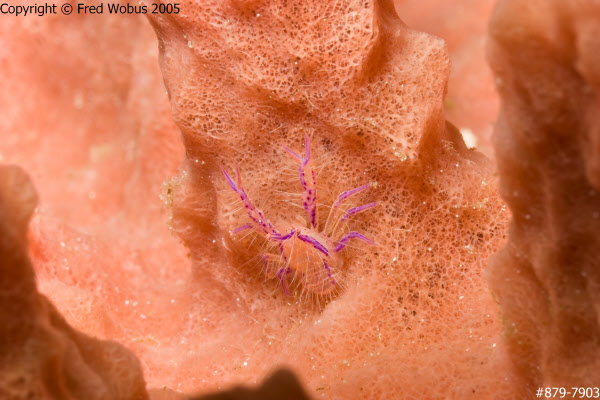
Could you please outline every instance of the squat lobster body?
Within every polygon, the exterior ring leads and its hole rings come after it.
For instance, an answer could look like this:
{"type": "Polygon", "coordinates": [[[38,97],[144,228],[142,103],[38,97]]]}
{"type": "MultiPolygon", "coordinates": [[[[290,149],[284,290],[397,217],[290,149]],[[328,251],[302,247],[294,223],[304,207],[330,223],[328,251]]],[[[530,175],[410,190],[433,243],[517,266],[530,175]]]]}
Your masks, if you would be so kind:
{"type": "Polygon", "coordinates": [[[343,259],[338,253],[343,250],[351,239],[358,239],[371,245],[372,241],[358,232],[352,231],[340,237],[342,229],[346,227],[345,222],[352,216],[376,206],[375,202],[343,210],[342,205],[347,198],[370,188],[370,183],[351,190],[341,193],[333,204],[322,230],[318,231],[317,206],[317,178],[310,157],[309,137],[305,137],[305,157],[300,156],[284,146],[284,150],[299,163],[299,177],[303,190],[303,206],[308,221],[305,226],[292,225],[288,232],[278,230],[265,216],[263,212],[255,207],[242,186],[239,172],[236,167],[236,182],[231,178],[223,168],[222,171],[230,186],[239,196],[251,221],[231,232],[235,234],[247,229],[254,230],[266,238],[268,251],[261,256],[269,276],[278,278],[285,294],[290,295],[289,282],[299,280],[307,291],[320,295],[332,292],[339,286],[337,276],[343,264],[343,259]]]}

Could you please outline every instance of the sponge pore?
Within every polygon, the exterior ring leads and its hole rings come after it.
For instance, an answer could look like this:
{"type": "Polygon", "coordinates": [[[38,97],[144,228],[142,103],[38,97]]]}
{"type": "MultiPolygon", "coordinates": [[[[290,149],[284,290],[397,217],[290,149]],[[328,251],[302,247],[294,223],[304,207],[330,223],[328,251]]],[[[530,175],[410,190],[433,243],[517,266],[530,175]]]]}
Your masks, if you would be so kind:
{"type": "Polygon", "coordinates": [[[485,157],[466,148],[457,129],[444,121],[443,104],[450,63],[442,40],[407,28],[398,17],[391,1],[276,1],[183,2],[181,15],[151,16],[161,47],[161,64],[175,119],[181,130],[187,154],[179,174],[169,185],[173,227],[191,251],[198,304],[185,331],[191,356],[180,367],[208,366],[194,375],[197,382],[253,381],[279,363],[292,363],[313,394],[336,398],[395,398],[400,386],[406,398],[510,398],[510,377],[504,375],[496,342],[499,325],[482,273],[485,259],[497,249],[503,237],[507,216],[485,157]],[[249,220],[221,171],[241,170],[246,193],[277,228],[290,225],[303,216],[297,163],[282,151],[283,145],[299,153],[307,134],[317,174],[318,211],[323,215],[341,192],[372,182],[376,187],[357,196],[357,204],[377,202],[377,208],[355,216],[352,227],[374,241],[374,247],[347,250],[342,271],[345,289],[330,301],[313,303],[302,296],[285,297],[275,281],[266,281],[260,258],[264,243],[255,235],[230,235],[249,220]],[[219,308],[212,310],[210,301],[219,298],[219,308]],[[504,385],[496,384],[500,373],[504,385]],[[480,373],[472,374],[474,364],[480,373]]]}

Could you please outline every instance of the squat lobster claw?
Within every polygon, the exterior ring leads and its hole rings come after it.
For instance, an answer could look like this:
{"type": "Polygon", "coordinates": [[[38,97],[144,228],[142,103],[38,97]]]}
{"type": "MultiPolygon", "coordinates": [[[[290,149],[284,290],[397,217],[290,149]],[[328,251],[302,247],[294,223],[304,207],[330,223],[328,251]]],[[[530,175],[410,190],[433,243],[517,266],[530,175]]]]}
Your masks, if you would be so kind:
{"type": "Polygon", "coordinates": [[[343,258],[338,255],[348,244],[349,240],[356,239],[373,246],[374,241],[355,231],[351,231],[337,239],[340,228],[346,226],[350,217],[377,206],[376,202],[343,210],[342,206],[345,200],[372,187],[370,183],[341,193],[334,202],[322,230],[318,231],[317,204],[317,184],[316,173],[312,163],[308,136],[305,136],[305,156],[302,157],[287,147],[283,148],[299,165],[299,179],[304,190],[303,197],[303,207],[309,221],[309,227],[293,227],[288,233],[282,233],[267,219],[262,211],[255,207],[242,186],[239,170],[236,167],[236,181],[232,179],[224,169],[221,169],[231,189],[238,194],[247,214],[251,221],[232,231],[233,235],[247,229],[252,229],[264,237],[273,253],[266,252],[261,257],[268,272],[270,263],[275,263],[278,267],[272,277],[277,277],[286,296],[290,295],[288,276],[293,275],[292,282],[299,278],[306,290],[319,295],[330,293],[339,286],[337,278],[343,265],[343,258]],[[330,222],[334,226],[329,230],[330,222]]]}

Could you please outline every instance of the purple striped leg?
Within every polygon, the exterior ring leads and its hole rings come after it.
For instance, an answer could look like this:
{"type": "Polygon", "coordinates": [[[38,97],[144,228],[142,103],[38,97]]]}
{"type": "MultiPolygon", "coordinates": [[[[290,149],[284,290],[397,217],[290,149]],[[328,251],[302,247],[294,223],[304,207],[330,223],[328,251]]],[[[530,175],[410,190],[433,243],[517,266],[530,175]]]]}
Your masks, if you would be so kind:
{"type": "Polygon", "coordinates": [[[363,241],[371,245],[375,244],[374,243],[371,239],[369,239],[358,232],[352,231],[347,234],[341,239],[339,241],[334,251],[338,252],[345,248],[347,244],[347,242],[351,239],[358,239],[363,241]]]}
{"type": "Polygon", "coordinates": [[[289,286],[287,285],[286,276],[292,273],[292,269],[288,265],[287,259],[283,253],[279,256],[272,254],[267,253],[260,256],[263,261],[268,277],[270,274],[271,269],[269,265],[270,262],[275,263],[280,265],[283,264],[283,266],[278,268],[275,274],[279,280],[283,291],[286,296],[290,296],[289,286]]]}
{"type": "MultiPolygon", "coordinates": [[[[267,235],[279,234],[275,228],[265,217],[261,210],[260,210],[254,206],[243,188],[241,184],[241,180],[238,168],[236,166],[236,182],[230,177],[224,169],[221,169],[231,188],[239,195],[248,215],[253,222],[253,227],[258,227],[264,231],[267,235]]],[[[234,232],[235,233],[248,228],[247,225],[237,228],[234,232]]]]}
{"type": "Polygon", "coordinates": [[[332,206],[329,213],[323,232],[327,232],[327,228],[333,215],[335,214],[335,212],[341,205],[344,200],[352,196],[370,188],[371,184],[368,183],[354,189],[341,193],[336,200],[332,206]]]}
{"type": "Polygon", "coordinates": [[[373,208],[377,206],[377,202],[373,202],[365,205],[351,208],[345,212],[343,217],[341,218],[340,222],[343,222],[353,215],[354,215],[363,211],[373,208]]]}
{"type": "Polygon", "coordinates": [[[292,269],[287,266],[280,268],[276,275],[279,278],[282,289],[285,295],[289,297],[291,295],[289,289],[287,282],[285,277],[289,274],[292,273],[292,269]]]}
{"type": "Polygon", "coordinates": [[[300,181],[304,189],[303,202],[303,207],[313,228],[317,227],[317,214],[316,191],[317,187],[316,180],[316,173],[310,161],[310,153],[309,138],[307,134],[305,137],[305,158],[301,157],[290,149],[284,146],[285,151],[295,159],[299,164],[299,175],[300,181]]]}
{"type": "Polygon", "coordinates": [[[335,279],[333,277],[331,273],[331,269],[325,260],[323,262],[325,270],[326,269],[328,277],[329,277],[333,285],[336,285],[337,283],[335,279]]]}
{"type": "Polygon", "coordinates": [[[247,223],[233,230],[231,233],[235,235],[244,230],[254,228],[254,225],[250,223],[247,223]]]}
{"type": "Polygon", "coordinates": [[[343,223],[349,218],[354,215],[367,210],[373,208],[377,206],[377,202],[373,202],[365,205],[354,207],[349,209],[345,211],[343,216],[338,220],[334,226],[330,235],[331,237],[335,237],[336,233],[339,228],[344,226],[343,223]]]}

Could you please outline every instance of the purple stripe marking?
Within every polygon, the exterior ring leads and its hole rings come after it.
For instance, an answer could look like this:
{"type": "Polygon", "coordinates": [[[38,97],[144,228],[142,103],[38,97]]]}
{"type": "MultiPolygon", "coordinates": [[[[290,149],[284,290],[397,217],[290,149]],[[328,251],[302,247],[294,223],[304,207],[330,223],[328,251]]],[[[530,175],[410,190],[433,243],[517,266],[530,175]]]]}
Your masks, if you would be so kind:
{"type": "Polygon", "coordinates": [[[243,230],[252,228],[253,226],[252,224],[248,223],[240,227],[239,227],[232,231],[232,234],[236,234],[243,230]]]}
{"type": "Polygon", "coordinates": [[[294,158],[300,163],[304,162],[303,161],[303,159],[297,154],[290,149],[284,146],[284,150],[294,158]]]}
{"type": "Polygon", "coordinates": [[[344,192],[338,196],[338,197],[333,207],[335,208],[339,206],[342,202],[342,201],[351,196],[362,191],[366,190],[370,188],[370,184],[366,184],[351,190],[344,192]]]}
{"type": "Polygon", "coordinates": [[[346,211],[345,214],[340,221],[341,222],[342,222],[351,216],[363,211],[373,208],[377,206],[377,202],[373,202],[362,206],[352,208],[346,211]]]}
{"type": "Polygon", "coordinates": [[[363,241],[371,245],[375,244],[374,243],[371,239],[369,239],[358,232],[353,231],[351,232],[350,232],[341,239],[338,243],[334,251],[337,252],[341,251],[342,249],[346,247],[347,243],[350,239],[358,239],[363,241]]]}
{"type": "Polygon", "coordinates": [[[280,252],[281,255],[286,265],[288,262],[288,260],[286,256],[285,257],[284,249],[282,243],[279,243],[278,245],[280,252]]]}
{"type": "Polygon", "coordinates": [[[235,184],[231,178],[223,168],[221,168],[221,169],[227,180],[230,186],[234,191],[238,192],[237,186],[235,184]]]}
{"type": "Polygon", "coordinates": [[[314,190],[309,188],[308,186],[305,168],[310,160],[310,143],[308,135],[305,135],[305,157],[303,158],[290,149],[284,146],[285,151],[293,157],[299,164],[299,176],[300,182],[305,192],[304,195],[304,201],[303,206],[310,220],[312,227],[317,227],[316,215],[316,174],[314,170],[310,169],[311,187],[315,188],[314,190]]]}
{"type": "Polygon", "coordinates": [[[305,135],[305,157],[304,164],[305,166],[308,162],[310,158],[310,152],[309,139],[308,135],[305,135]]]}
{"type": "Polygon", "coordinates": [[[337,283],[333,277],[332,277],[331,273],[331,269],[328,265],[326,261],[323,261],[324,266],[327,271],[328,277],[331,279],[332,283],[332,284],[336,285],[337,283]]]}
{"type": "Polygon", "coordinates": [[[281,268],[276,274],[280,281],[281,286],[285,296],[290,296],[290,293],[286,282],[284,276],[291,272],[290,267],[285,267],[287,268],[281,268]]]}
{"type": "Polygon", "coordinates": [[[304,176],[304,168],[303,170],[304,165],[300,165],[299,170],[299,175],[300,181],[304,189],[306,190],[307,187],[306,182],[304,176]]]}
{"type": "Polygon", "coordinates": [[[294,236],[295,231],[293,228],[289,233],[283,236],[281,234],[277,233],[278,234],[274,234],[270,237],[274,240],[281,241],[284,241],[289,239],[294,236]]]}
{"type": "MultiPolygon", "coordinates": [[[[246,193],[244,189],[240,186],[238,187],[231,178],[222,167],[221,169],[227,180],[232,189],[237,193],[238,193],[247,211],[248,216],[252,219],[252,221],[262,228],[265,233],[273,234],[278,233],[274,226],[265,218],[263,213],[253,205],[246,193]]],[[[239,182],[239,172],[236,168],[236,172],[238,177],[238,184],[239,182]]]]}
{"type": "Polygon", "coordinates": [[[315,239],[312,238],[308,236],[299,234],[298,238],[303,241],[311,244],[315,248],[323,253],[328,256],[329,254],[328,250],[319,242],[315,239]]]}

